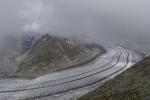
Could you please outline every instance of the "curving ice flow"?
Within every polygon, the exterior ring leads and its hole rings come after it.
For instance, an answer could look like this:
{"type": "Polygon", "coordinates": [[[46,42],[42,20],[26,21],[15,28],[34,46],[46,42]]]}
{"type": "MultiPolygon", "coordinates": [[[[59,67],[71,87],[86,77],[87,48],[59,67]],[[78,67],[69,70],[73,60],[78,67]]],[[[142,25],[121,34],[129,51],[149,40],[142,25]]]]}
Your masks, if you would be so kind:
{"type": "MultiPolygon", "coordinates": [[[[107,53],[102,56],[98,57],[97,59],[90,63],[83,66],[79,66],[75,68],[69,69],[66,70],[53,73],[33,79],[1,79],[0,82],[0,100],[19,100],[34,99],[41,98],[40,100],[44,100],[42,98],[49,97],[58,94],[65,93],[69,91],[75,91],[82,88],[90,86],[94,84],[100,83],[102,81],[106,80],[119,74],[123,71],[127,69],[135,63],[134,61],[136,61],[140,60],[140,56],[134,52],[125,49],[120,47],[114,49],[110,49],[107,53]]],[[[45,99],[48,100],[53,100],[51,99],[45,99]]]]}

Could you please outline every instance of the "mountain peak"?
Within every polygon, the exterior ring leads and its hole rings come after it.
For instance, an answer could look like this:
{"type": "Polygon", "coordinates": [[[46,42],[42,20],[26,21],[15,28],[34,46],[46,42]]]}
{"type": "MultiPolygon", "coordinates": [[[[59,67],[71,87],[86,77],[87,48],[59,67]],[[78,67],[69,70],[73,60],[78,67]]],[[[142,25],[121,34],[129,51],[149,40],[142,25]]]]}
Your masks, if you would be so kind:
{"type": "Polygon", "coordinates": [[[45,34],[47,35],[44,35],[35,42],[31,48],[22,55],[24,57],[19,56],[18,58],[19,60],[18,64],[19,63],[17,74],[22,75],[30,75],[32,74],[34,76],[45,74],[51,72],[60,70],[73,67],[86,63],[90,60],[94,58],[98,55],[103,53],[105,50],[101,47],[90,45],[88,45],[80,44],[74,41],[68,39],[49,35],[50,34],[45,34]],[[24,58],[22,59],[19,58],[24,58]]]}

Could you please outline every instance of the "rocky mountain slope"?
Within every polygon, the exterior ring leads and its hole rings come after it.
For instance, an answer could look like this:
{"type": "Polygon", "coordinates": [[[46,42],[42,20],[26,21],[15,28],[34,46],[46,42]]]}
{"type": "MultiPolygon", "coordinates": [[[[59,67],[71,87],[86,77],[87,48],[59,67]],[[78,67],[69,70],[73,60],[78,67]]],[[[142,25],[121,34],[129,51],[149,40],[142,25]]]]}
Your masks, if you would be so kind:
{"type": "Polygon", "coordinates": [[[49,35],[50,34],[47,34],[39,38],[35,41],[31,38],[26,39],[23,53],[19,56],[17,57],[18,69],[15,75],[20,76],[32,76],[34,77],[52,72],[57,71],[68,68],[71,68],[80,65],[84,64],[95,58],[101,54],[102,54],[106,51],[103,48],[103,47],[92,44],[87,44],[77,41],[70,40],[65,38],[61,38],[49,35]]]}
{"type": "Polygon", "coordinates": [[[78,99],[81,100],[150,100],[150,56],[149,56],[144,59],[136,64],[132,67],[124,72],[120,75],[116,77],[117,78],[111,80],[107,82],[103,85],[94,91],[91,92],[84,96],[78,99]]]}

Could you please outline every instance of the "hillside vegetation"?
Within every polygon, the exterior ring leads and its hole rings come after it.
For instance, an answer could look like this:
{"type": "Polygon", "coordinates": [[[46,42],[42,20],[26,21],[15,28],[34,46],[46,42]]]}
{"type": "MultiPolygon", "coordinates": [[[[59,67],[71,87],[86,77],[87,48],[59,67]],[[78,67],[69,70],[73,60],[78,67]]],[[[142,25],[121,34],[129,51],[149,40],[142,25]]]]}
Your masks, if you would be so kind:
{"type": "Polygon", "coordinates": [[[58,71],[61,70],[68,68],[70,68],[84,64],[95,58],[101,54],[102,54],[106,51],[100,46],[98,46],[91,44],[89,45],[76,42],[77,41],[72,41],[68,39],[51,36],[47,34],[43,36],[35,42],[33,46],[26,52],[22,55],[17,58],[17,59],[19,63],[18,69],[16,74],[20,76],[37,76],[49,73],[50,72],[58,71]]]}
{"type": "Polygon", "coordinates": [[[93,91],[78,99],[81,100],[150,100],[150,56],[148,57],[147,57],[143,60],[139,62],[129,69],[124,72],[120,75],[116,77],[116,78],[109,81],[105,83],[105,84],[93,91]]]}

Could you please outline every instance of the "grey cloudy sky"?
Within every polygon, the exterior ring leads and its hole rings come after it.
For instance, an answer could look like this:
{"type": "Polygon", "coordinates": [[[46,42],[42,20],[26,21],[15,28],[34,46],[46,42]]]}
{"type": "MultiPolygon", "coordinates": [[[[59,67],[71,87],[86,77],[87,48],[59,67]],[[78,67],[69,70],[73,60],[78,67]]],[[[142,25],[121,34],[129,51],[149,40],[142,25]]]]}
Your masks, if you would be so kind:
{"type": "Polygon", "coordinates": [[[119,44],[126,43],[128,44],[136,42],[141,39],[150,43],[149,37],[150,39],[150,0],[0,0],[0,37],[5,34],[24,34],[30,32],[37,32],[44,33],[51,32],[56,35],[70,36],[74,36],[85,39],[89,39],[97,42],[103,44],[108,44],[117,43],[119,44]]]}

